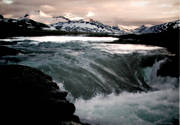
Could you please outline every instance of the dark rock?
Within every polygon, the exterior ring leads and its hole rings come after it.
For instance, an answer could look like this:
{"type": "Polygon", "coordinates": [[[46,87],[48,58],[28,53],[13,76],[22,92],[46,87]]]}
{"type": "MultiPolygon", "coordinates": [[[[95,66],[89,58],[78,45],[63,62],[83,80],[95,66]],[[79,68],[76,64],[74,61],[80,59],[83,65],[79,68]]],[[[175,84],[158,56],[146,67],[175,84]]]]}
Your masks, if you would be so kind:
{"type": "Polygon", "coordinates": [[[64,99],[67,95],[68,93],[67,92],[57,91],[52,91],[51,94],[52,92],[52,96],[56,97],[54,98],[64,99]]]}
{"type": "Polygon", "coordinates": [[[153,55],[151,56],[147,56],[142,58],[140,64],[141,67],[149,67],[153,66],[153,64],[157,61],[159,61],[165,58],[165,56],[161,55],[153,55]]]}
{"type": "Polygon", "coordinates": [[[166,76],[177,77],[178,78],[180,73],[178,72],[180,71],[179,68],[179,59],[177,55],[175,56],[170,57],[166,60],[168,61],[166,61],[160,65],[160,68],[157,73],[158,76],[166,76]]]}
{"type": "Polygon", "coordinates": [[[22,53],[22,51],[11,48],[4,46],[0,46],[0,56],[11,55],[17,55],[18,53],[22,53]]]}
{"type": "Polygon", "coordinates": [[[4,19],[3,15],[0,14],[0,19],[4,19]]]}
{"type": "Polygon", "coordinates": [[[71,125],[75,125],[75,123],[82,125],[78,117],[74,115],[75,109],[75,105],[66,100],[67,92],[63,92],[59,90],[59,88],[56,83],[53,82],[51,77],[47,75],[36,69],[25,66],[17,65],[0,65],[0,75],[1,79],[0,80],[2,97],[1,100],[1,124],[5,123],[8,124],[13,124],[24,125],[28,124],[35,125],[41,125],[45,124],[54,125],[61,125],[61,121],[63,124],[74,123],[71,125]]]}
{"type": "Polygon", "coordinates": [[[6,42],[8,41],[0,41],[0,45],[14,45],[18,43],[18,41],[6,42]]]}
{"type": "Polygon", "coordinates": [[[25,14],[24,17],[29,17],[29,14],[25,14]]]}

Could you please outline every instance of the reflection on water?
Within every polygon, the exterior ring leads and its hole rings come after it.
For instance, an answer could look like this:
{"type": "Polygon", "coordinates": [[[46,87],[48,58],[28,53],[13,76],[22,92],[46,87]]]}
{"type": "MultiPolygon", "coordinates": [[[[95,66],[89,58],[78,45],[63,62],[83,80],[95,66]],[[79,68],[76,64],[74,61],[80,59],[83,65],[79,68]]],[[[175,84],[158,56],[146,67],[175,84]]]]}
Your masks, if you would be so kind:
{"type": "Polygon", "coordinates": [[[17,41],[26,41],[26,40],[30,41],[31,44],[38,44],[44,42],[57,43],[61,44],[62,43],[73,42],[77,43],[81,43],[81,45],[86,45],[91,46],[91,47],[108,53],[113,54],[127,54],[135,52],[142,53],[146,53],[147,51],[156,50],[160,50],[164,49],[162,47],[152,46],[128,44],[112,44],[109,42],[112,42],[116,40],[118,40],[118,38],[110,37],[94,37],[76,36],[43,36],[39,37],[15,37],[11,39],[0,39],[0,41],[10,41],[8,42],[17,41]],[[105,43],[106,42],[107,42],[109,43],[105,43]]]}
{"type": "MultiPolygon", "coordinates": [[[[57,43],[66,42],[79,41],[86,42],[84,41],[93,42],[111,42],[117,40],[118,40],[118,38],[108,37],[92,37],[76,36],[43,36],[39,37],[14,37],[13,39],[16,40],[31,40],[39,42],[59,42],[57,43]]],[[[2,41],[7,41],[12,40],[12,39],[0,39],[2,41]]]]}
{"type": "Polygon", "coordinates": [[[139,45],[135,44],[137,45],[131,44],[95,44],[97,45],[93,47],[96,48],[97,48],[104,51],[109,53],[113,54],[117,53],[116,54],[120,53],[118,54],[126,54],[136,52],[142,53],[146,53],[146,51],[157,50],[159,50],[163,48],[161,47],[153,46],[139,45]]]}

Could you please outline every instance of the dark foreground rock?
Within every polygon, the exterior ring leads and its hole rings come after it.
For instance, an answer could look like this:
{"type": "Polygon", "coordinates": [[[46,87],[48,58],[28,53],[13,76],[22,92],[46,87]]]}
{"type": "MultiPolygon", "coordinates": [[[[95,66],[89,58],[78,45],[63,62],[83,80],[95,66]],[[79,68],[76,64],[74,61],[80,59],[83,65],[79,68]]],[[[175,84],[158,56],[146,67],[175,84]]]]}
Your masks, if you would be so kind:
{"type": "Polygon", "coordinates": [[[20,50],[14,49],[15,48],[10,48],[6,46],[1,46],[0,44],[0,64],[8,64],[9,61],[16,63],[22,60],[20,60],[20,59],[14,56],[15,55],[21,54],[25,53],[20,50]]]}
{"type": "Polygon", "coordinates": [[[5,125],[15,124],[20,125],[25,125],[29,124],[34,125],[41,125],[45,124],[52,125],[82,125],[78,117],[74,115],[75,109],[75,105],[66,100],[67,92],[63,92],[59,90],[57,84],[52,81],[52,78],[47,75],[36,69],[25,66],[15,65],[0,65],[0,75],[1,79],[0,80],[2,97],[1,100],[1,119],[0,124],[5,125]]]}

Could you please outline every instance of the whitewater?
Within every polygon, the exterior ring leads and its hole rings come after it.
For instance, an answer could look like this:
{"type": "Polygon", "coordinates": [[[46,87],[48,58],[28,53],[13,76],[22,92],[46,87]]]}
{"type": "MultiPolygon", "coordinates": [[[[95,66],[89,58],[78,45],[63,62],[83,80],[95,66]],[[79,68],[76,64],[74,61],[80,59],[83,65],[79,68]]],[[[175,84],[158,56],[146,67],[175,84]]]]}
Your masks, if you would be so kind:
{"type": "Polygon", "coordinates": [[[155,46],[151,46],[127,44],[115,44],[109,43],[119,39],[111,37],[97,37],[75,36],[45,36],[41,37],[15,37],[7,39],[3,39],[0,41],[13,42],[17,42],[17,44],[8,46],[22,51],[24,53],[14,56],[5,56],[1,58],[0,63],[13,64],[19,64],[37,68],[50,76],[59,84],[60,88],[69,92],[68,99],[75,104],[76,108],[75,114],[79,116],[82,121],[95,125],[176,125],[179,120],[179,80],[178,78],[166,76],[167,77],[157,76],[157,71],[159,70],[161,63],[165,62],[166,58],[159,60],[155,60],[152,66],[143,67],[142,64],[147,59],[151,57],[164,57],[170,53],[164,48],[155,46]]]}

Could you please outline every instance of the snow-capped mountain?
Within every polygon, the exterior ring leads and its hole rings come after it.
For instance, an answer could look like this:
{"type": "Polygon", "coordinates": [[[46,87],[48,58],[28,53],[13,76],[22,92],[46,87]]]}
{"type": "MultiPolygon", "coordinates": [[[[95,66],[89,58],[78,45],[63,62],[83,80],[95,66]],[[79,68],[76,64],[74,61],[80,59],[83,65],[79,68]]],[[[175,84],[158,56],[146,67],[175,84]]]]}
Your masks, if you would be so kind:
{"type": "Polygon", "coordinates": [[[132,33],[133,30],[137,28],[137,26],[129,26],[121,25],[119,24],[118,26],[119,28],[127,33],[132,33]]]}
{"type": "Polygon", "coordinates": [[[31,29],[38,29],[49,28],[49,26],[43,23],[38,22],[28,18],[24,17],[20,18],[13,22],[17,22],[17,24],[24,26],[31,29]]]}
{"type": "Polygon", "coordinates": [[[38,29],[42,30],[44,28],[50,28],[48,25],[38,22],[35,21],[26,17],[22,17],[17,19],[7,18],[0,18],[0,24],[3,26],[7,26],[8,29],[8,27],[11,28],[9,27],[15,28],[16,26],[16,28],[31,29],[38,29]]]}
{"type": "Polygon", "coordinates": [[[132,33],[142,34],[151,33],[158,33],[163,32],[174,29],[179,28],[180,28],[180,20],[176,20],[176,21],[166,23],[152,26],[150,27],[146,27],[148,26],[143,25],[140,27],[134,30],[132,33]]]}
{"type": "Polygon", "coordinates": [[[112,26],[106,25],[97,21],[95,21],[91,19],[89,21],[81,20],[74,20],[76,21],[69,20],[65,22],[60,22],[53,24],[50,25],[61,31],[72,32],[77,32],[94,33],[104,33],[117,35],[121,35],[127,33],[122,30],[121,30],[117,27],[116,26],[112,26]]]}
{"type": "Polygon", "coordinates": [[[132,29],[132,33],[143,33],[146,29],[150,28],[144,25],[141,26],[133,30],[132,29]]]}
{"type": "MultiPolygon", "coordinates": [[[[62,31],[68,32],[89,33],[103,33],[111,35],[116,35],[121,36],[119,35],[134,34],[141,34],[154,33],[158,33],[167,31],[179,28],[180,30],[180,20],[175,21],[162,24],[149,27],[142,25],[141,27],[134,29],[133,28],[135,27],[122,26],[120,25],[116,26],[112,26],[106,25],[100,22],[92,20],[93,19],[83,20],[71,20],[67,18],[62,16],[54,17],[58,22],[59,23],[56,23],[49,25],[42,23],[38,22],[28,18],[28,14],[27,14],[23,17],[15,19],[9,18],[4,18],[1,14],[0,17],[0,22],[1,32],[5,34],[6,34],[5,31],[6,30],[8,34],[11,30],[11,34],[17,34],[13,32],[15,31],[22,32],[26,31],[30,32],[33,30],[39,30],[37,31],[45,30],[50,31],[50,30],[62,31]]],[[[51,32],[46,32],[49,33],[51,32]]]]}

